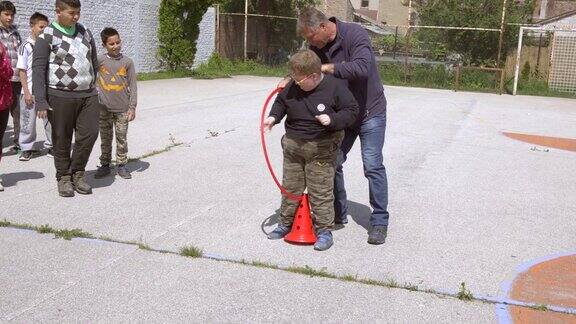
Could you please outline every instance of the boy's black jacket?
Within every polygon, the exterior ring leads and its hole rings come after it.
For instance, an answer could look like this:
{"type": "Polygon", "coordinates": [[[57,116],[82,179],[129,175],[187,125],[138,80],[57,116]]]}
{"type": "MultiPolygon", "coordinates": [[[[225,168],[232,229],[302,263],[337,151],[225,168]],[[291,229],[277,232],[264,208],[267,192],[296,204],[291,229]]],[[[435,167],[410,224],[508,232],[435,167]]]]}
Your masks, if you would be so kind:
{"type": "Polygon", "coordinates": [[[358,112],[358,105],[352,94],[348,89],[345,81],[336,78],[330,75],[324,75],[324,78],[316,88],[308,92],[304,91],[292,81],[278,95],[271,109],[269,116],[274,117],[277,124],[286,116],[285,128],[287,136],[298,139],[318,139],[328,137],[332,132],[344,129],[353,125],[356,120],[358,112]],[[322,114],[326,114],[330,116],[331,122],[329,126],[324,126],[314,117],[322,114]]]}

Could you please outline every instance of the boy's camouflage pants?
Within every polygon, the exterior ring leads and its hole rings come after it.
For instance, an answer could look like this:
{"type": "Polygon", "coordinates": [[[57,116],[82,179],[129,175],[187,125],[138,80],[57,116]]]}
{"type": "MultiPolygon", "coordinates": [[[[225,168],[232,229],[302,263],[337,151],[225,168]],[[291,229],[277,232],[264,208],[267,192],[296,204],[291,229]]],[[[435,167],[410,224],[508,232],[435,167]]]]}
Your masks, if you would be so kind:
{"type": "Polygon", "coordinates": [[[100,113],[100,119],[101,153],[100,159],[101,165],[108,165],[111,163],[112,149],[112,143],[114,136],[114,131],[116,134],[116,164],[121,165],[125,164],[129,161],[127,155],[128,151],[127,136],[129,122],[126,113],[120,113],[110,112],[102,109],[100,113]]]}
{"type": "MultiPolygon", "coordinates": [[[[332,137],[316,140],[305,140],[295,139],[284,136],[281,141],[284,155],[283,170],[283,187],[289,192],[300,196],[307,187],[312,215],[317,229],[331,229],[334,224],[334,198],[333,191],[336,159],[339,147],[343,137],[343,131],[333,133],[332,137]]],[[[292,225],[298,202],[282,197],[280,222],[288,227],[292,225]]]]}

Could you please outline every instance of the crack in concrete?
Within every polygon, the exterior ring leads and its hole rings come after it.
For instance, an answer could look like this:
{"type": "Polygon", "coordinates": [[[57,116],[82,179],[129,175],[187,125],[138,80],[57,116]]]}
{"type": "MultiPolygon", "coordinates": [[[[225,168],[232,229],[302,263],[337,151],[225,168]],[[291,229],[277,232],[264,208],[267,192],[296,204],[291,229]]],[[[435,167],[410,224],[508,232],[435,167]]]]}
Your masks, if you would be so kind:
{"type": "MultiPolygon", "coordinates": [[[[423,293],[440,297],[447,297],[459,300],[458,293],[428,289],[424,290],[412,285],[408,284],[401,286],[367,278],[363,279],[348,275],[341,276],[326,272],[325,270],[316,270],[307,266],[303,267],[283,266],[265,263],[258,261],[252,261],[241,259],[205,252],[203,252],[200,258],[222,262],[226,262],[259,268],[264,268],[323,278],[366,285],[384,287],[391,289],[400,289],[413,292],[423,293]]],[[[176,255],[186,257],[175,251],[156,249],[148,247],[143,250],[141,243],[118,240],[102,236],[98,238],[92,236],[85,238],[73,238],[75,239],[90,240],[135,246],[139,248],[115,259],[96,270],[93,274],[94,275],[100,271],[108,268],[120,260],[130,255],[139,250],[158,253],[176,255]]],[[[515,306],[533,309],[539,309],[544,305],[538,304],[521,302],[506,298],[492,297],[472,294],[470,302],[479,302],[497,305],[515,306]]],[[[35,304],[18,313],[16,316],[9,317],[8,320],[13,319],[36,307],[49,298],[54,296],[79,283],[73,282],[47,296],[35,304]]],[[[576,315],[576,309],[553,305],[545,305],[547,311],[572,315],[576,315]]],[[[34,226],[28,225],[26,229],[23,225],[13,224],[5,220],[4,222],[0,222],[0,227],[13,228],[29,231],[37,231],[34,226]]],[[[169,230],[154,239],[155,240],[169,232],[169,230]]],[[[175,227],[175,229],[188,221],[184,221],[175,227]]]]}

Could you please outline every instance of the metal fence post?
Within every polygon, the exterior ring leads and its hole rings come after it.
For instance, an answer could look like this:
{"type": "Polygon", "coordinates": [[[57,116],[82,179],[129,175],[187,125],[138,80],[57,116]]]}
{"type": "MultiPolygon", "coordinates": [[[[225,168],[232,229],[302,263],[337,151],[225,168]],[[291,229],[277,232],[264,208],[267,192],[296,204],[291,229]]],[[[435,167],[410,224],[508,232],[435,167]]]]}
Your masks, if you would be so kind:
{"type": "Polygon", "coordinates": [[[513,90],[513,95],[516,95],[517,93],[518,80],[519,76],[520,63],[522,46],[524,27],[520,27],[519,36],[518,46],[517,50],[517,54],[515,70],[515,74],[513,90]]]}

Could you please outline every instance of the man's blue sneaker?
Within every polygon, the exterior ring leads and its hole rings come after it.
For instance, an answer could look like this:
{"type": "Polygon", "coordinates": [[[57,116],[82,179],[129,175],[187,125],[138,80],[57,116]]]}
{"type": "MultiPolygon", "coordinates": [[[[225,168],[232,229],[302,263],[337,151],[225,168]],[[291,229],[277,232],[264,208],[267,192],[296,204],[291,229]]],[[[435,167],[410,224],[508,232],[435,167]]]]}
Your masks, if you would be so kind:
{"type": "Polygon", "coordinates": [[[324,251],[330,248],[333,244],[333,240],[332,233],[328,230],[320,230],[317,234],[317,240],[315,244],[314,245],[314,249],[320,251],[324,251]]]}
{"type": "Polygon", "coordinates": [[[291,228],[286,226],[282,224],[278,224],[278,225],[272,232],[268,234],[268,239],[274,240],[283,238],[290,232],[291,228]]]}

